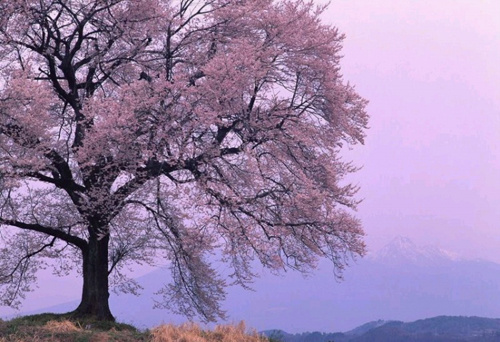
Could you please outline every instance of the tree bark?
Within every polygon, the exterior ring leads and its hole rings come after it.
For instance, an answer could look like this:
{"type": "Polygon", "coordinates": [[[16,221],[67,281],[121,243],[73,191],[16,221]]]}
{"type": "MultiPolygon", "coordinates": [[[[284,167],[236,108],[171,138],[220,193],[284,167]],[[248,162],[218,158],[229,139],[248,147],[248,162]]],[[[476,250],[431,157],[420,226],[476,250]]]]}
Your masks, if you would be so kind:
{"type": "Polygon", "coordinates": [[[73,314],[78,317],[92,317],[98,320],[114,321],[114,317],[111,313],[109,306],[108,261],[108,254],[109,236],[107,235],[99,239],[95,235],[90,237],[87,248],[82,251],[83,257],[83,286],[81,303],[73,314]]]}

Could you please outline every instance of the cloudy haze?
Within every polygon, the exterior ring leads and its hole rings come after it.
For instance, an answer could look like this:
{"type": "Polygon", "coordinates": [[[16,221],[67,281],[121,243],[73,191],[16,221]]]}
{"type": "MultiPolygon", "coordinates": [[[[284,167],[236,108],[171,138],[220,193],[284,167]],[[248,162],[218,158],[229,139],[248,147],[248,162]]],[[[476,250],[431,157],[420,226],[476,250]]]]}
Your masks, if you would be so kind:
{"type": "Polygon", "coordinates": [[[345,78],[355,84],[359,92],[371,102],[368,108],[371,118],[366,144],[347,155],[364,169],[352,177],[361,185],[360,196],[365,199],[359,210],[367,235],[366,241],[371,250],[377,250],[397,235],[407,235],[420,244],[434,244],[470,257],[483,258],[500,262],[500,208],[500,21],[500,1],[460,1],[456,0],[422,1],[399,0],[384,1],[334,0],[326,17],[345,34],[343,67],[345,78]]]}

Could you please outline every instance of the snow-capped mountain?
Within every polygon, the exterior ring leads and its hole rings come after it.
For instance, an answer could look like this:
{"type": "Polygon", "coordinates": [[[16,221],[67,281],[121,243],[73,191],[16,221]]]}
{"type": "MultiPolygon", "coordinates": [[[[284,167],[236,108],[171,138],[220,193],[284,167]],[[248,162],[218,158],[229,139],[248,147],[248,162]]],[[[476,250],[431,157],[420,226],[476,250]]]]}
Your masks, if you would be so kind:
{"type": "Polygon", "coordinates": [[[392,265],[410,263],[416,265],[420,265],[424,266],[439,263],[456,261],[460,259],[457,254],[434,246],[417,246],[413,241],[406,237],[398,236],[376,253],[369,257],[374,261],[392,265]]]}

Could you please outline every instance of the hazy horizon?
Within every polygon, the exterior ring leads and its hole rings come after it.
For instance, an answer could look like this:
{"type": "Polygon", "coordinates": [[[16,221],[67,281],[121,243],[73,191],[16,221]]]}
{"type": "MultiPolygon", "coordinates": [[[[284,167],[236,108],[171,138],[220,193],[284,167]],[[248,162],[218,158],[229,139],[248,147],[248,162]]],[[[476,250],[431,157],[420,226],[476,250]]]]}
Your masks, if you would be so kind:
{"type": "MultiPolygon", "coordinates": [[[[419,245],[404,237],[396,237],[381,249],[353,263],[345,270],[343,282],[336,280],[328,263],[324,260],[316,271],[306,278],[296,272],[288,272],[280,276],[272,276],[268,270],[255,268],[262,273],[252,286],[255,291],[247,291],[237,286],[229,288],[228,295],[223,307],[228,310],[228,324],[245,320],[247,325],[260,331],[274,329],[281,329],[290,333],[298,333],[310,331],[333,332],[346,332],[363,324],[377,320],[409,322],[439,316],[476,316],[494,318],[500,317],[500,310],[495,304],[500,298],[500,292],[495,284],[500,284],[500,265],[482,261],[470,261],[431,245],[419,245]]],[[[155,293],[168,278],[168,269],[155,269],[137,278],[144,287],[139,297],[112,293],[110,303],[112,311],[120,322],[130,323],[142,329],[164,323],[180,324],[186,320],[165,310],[153,310],[155,293]]],[[[30,295],[21,311],[0,309],[0,317],[49,311],[66,312],[77,306],[79,301],[81,279],[73,275],[55,282],[45,273],[40,282],[41,288],[30,295]]]]}

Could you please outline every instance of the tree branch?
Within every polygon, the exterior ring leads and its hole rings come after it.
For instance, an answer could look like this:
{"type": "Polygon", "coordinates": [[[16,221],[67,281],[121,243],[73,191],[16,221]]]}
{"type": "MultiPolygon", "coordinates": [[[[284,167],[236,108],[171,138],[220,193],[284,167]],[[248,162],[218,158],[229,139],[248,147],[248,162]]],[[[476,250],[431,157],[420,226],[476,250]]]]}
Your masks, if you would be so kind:
{"type": "Polygon", "coordinates": [[[83,250],[87,248],[87,241],[83,239],[65,232],[51,227],[47,227],[39,224],[32,224],[14,220],[0,218],[0,224],[5,225],[16,227],[21,229],[34,231],[42,233],[58,238],[79,248],[83,250]]]}

